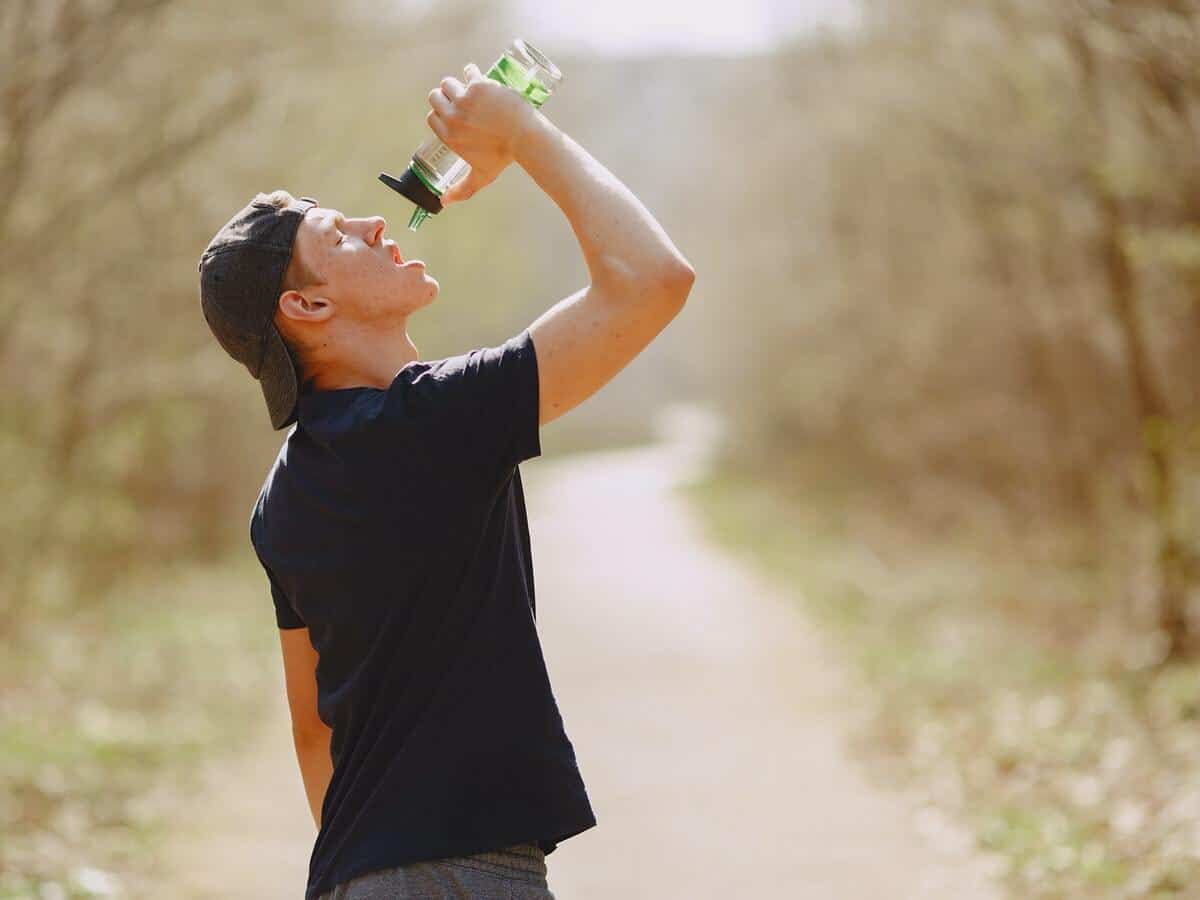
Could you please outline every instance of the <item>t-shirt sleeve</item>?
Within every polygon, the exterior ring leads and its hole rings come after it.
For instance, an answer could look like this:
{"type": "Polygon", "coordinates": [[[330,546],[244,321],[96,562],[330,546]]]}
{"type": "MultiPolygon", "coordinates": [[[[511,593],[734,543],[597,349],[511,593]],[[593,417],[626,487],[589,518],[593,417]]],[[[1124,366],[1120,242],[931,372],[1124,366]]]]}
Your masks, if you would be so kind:
{"type": "Polygon", "coordinates": [[[269,569],[264,566],[270,586],[270,590],[275,612],[276,623],[280,629],[291,629],[307,627],[306,623],[297,614],[282,587],[269,569]]]}
{"type": "Polygon", "coordinates": [[[539,384],[536,354],[530,331],[526,329],[498,346],[481,348],[441,361],[432,372],[436,389],[431,401],[436,408],[436,419],[442,424],[440,446],[436,449],[445,463],[460,470],[491,476],[511,469],[521,462],[541,455],[539,428],[539,384]]]}
{"type": "Polygon", "coordinates": [[[260,494],[249,522],[249,534],[255,557],[267,576],[277,626],[282,629],[291,629],[308,627],[300,617],[291,603],[282,585],[265,560],[263,545],[260,542],[263,495],[260,494]]]}

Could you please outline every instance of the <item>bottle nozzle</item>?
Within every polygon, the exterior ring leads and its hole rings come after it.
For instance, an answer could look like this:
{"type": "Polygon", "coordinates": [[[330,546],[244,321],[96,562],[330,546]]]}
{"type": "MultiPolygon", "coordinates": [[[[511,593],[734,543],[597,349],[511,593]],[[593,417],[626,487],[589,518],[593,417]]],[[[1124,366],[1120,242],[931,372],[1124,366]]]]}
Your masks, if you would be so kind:
{"type": "Polygon", "coordinates": [[[420,206],[414,208],[408,227],[412,231],[417,231],[425,220],[431,214],[420,206]]]}

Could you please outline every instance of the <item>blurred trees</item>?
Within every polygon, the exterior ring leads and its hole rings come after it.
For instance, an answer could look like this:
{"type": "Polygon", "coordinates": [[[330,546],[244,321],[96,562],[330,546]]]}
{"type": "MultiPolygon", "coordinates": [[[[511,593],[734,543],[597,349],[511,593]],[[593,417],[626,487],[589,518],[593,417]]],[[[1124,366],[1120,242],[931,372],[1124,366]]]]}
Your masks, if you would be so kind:
{"type": "Polygon", "coordinates": [[[171,457],[168,403],[187,401],[187,378],[167,380],[155,368],[171,358],[169,322],[136,286],[160,270],[170,233],[169,217],[178,217],[188,200],[168,179],[179,160],[246,113],[252,92],[247,83],[203,73],[195,82],[171,81],[169,59],[151,63],[144,49],[160,44],[164,0],[94,4],[25,0],[6,6],[0,23],[7,58],[0,79],[4,99],[0,151],[5,202],[0,217],[0,298],[4,311],[0,353],[6,373],[3,428],[6,489],[3,618],[13,628],[20,622],[19,608],[42,591],[68,597],[76,577],[99,588],[128,563],[130,553],[154,550],[179,539],[184,516],[164,514],[164,503],[177,503],[203,480],[202,468],[171,457]]]}
{"type": "Polygon", "coordinates": [[[1195,590],[1200,423],[1200,6],[1187,0],[1041,2],[1037,0],[877,0],[867,4],[862,32],[791,47],[775,59],[772,116],[758,116],[758,146],[804,148],[804,165],[763,167],[755,184],[787,185],[796,242],[788,255],[797,277],[771,299],[810,308],[804,325],[781,334],[775,308],[744,319],[765,349],[789,341],[789,354],[762,354],[746,375],[754,389],[787,400],[736,407],[739,423],[768,453],[825,446],[904,493],[914,509],[954,523],[1001,513],[1017,531],[1032,521],[1088,524],[1095,559],[1126,562],[1141,593],[1151,595],[1165,653],[1181,653],[1188,644],[1188,603],[1195,590]]]}
{"type": "MultiPolygon", "coordinates": [[[[1200,507],[1200,13],[1190,0],[869,0],[862,29],[793,44],[769,59],[563,60],[567,81],[546,112],[642,195],[701,273],[694,298],[659,350],[587,407],[606,431],[644,415],[643,401],[699,385],[727,411],[734,454],[760,465],[813,449],[867,474],[916,516],[943,526],[984,519],[1035,535],[1086,530],[1085,563],[1124,569],[1132,598],[1150,597],[1168,650],[1184,649],[1197,568],[1194,536],[1200,507]]],[[[152,0],[20,0],[0,7],[0,152],[6,201],[0,212],[0,360],[8,386],[0,425],[5,483],[0,611],[13,628],[18,606],[73,602],[80,585],[100,587],[132,564],[241,541],[252,495],[273,444],[256,389],[211,340],[197,311],[195,259],[214,229],[256,190],[287,187],[353,211],[386,212],[399,239],[408,207],[379,188],[373,173],[400,165],[424,135],[425,91],[464,60],[490,61],[504,13],[465,6],[381,18],[377,8],[300,3],[278,10],[152,0]]],[[[584,272],[561,214],[520,174],[509,174],[454,217],[402,238],[434,267],[444,295],[414,332],[424,356],[460,351],[536,314],[580,285],[584,272]],[[423,332],[458,337],[432,347],[423,332]]]]}
{"type": "MultiPolygon", "coordinates": [[[[259,190],[287,187],[361,214],[363,196],[381,202],[392,196],[374,177],[380,167],[403,162],[425,133],[426,92],[491,24],[495,9],[462,2],[446,10],[310,0],[261,5],[171,0],[6,0],[0,6],[0,354],[5,389],[0,400],[0,627],[5,639],[0,676],[0,896],[153,895],[158,886],[128,892],[107,883],[107,869],[146,879],[158,859],[149,835],[174,820],[178,788],[196,768],[194,753],[243,740],[246,722],[266,701],[254,648],[274,630],[265,580],[252,555],[246,530],[253,498],[284,435],[270,429],[259,388],[212,338],[199,308],[197,263],[212,233],[259,190]],[[211,670],[214,647],[223,655],[220,674],[211,670]]],[[[430,246],[484,234],[506,210],[491,204],[475,211],[480,225],[429,231],[430,246]]],[[[492,278],[499,285],[527,275],[516,263],[492,278]]],[[[493,53],[495,28],[480,40],[493,53]]]]}
{"type": "MultiPolygon", "coordinates": [[[[285,8],[153,0],[15,0],[0,5],[0,180],[0,360],[5,382],[0,438],[5,503],[0,518],[0,620],[11,637],[38,612],[83,607],[132,566],[214,551],[243,536],[254,488],[266,467],[246,451],[253,424],[264,425],[260,400],[205,330],[197,295],[199,253],[216,228],[256,191],[287,185],[303,165],[298,123],[314,134],[333,108],[319,89],[346,85],[347,71],[373,58],[401,77],[400,51],[413,47],[444,54],[488,21],[473,4],[448,11],[393,9],[388,19],[364,4],[289,3],[285,8]]],[[[277,444],[280,436],[260,427],[258,439],[277,444]]]]}

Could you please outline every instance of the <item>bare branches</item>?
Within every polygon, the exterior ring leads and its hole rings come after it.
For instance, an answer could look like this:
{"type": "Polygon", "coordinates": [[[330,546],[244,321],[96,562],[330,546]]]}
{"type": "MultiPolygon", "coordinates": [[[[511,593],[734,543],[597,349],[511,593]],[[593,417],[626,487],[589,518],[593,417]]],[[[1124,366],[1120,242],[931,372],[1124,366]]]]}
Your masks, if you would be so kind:
{"type": "Polygon", "coordinates": [[[0,207],[0,242],[4,239],[8,219],[20,199],[19,194],[27,173],[28,150],[38,131],[73,90],[107,75],[123,48],[125,36],[167,4],[168,0],[120,0],[108,8],[85,10],[77,0],[61,0],[56,6],[32,0],[22,0],[8,19],[0,20],[0,41],[12,50],[0,75],[0,195],[7,199],[0,207]]]}

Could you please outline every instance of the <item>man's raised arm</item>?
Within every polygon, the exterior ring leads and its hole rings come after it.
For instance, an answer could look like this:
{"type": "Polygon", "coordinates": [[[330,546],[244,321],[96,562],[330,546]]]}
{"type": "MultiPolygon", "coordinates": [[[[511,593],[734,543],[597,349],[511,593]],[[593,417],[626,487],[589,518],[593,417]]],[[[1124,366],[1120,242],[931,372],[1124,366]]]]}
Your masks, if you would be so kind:
{"type": "Polygon", "coordinates": [[[538,355],[539,423],[545,425],[594,395],[647,346],[681,309],[697,274],[640,200],[590,154],[537,110],[515,146],[515,160],[566,215],[587,263],[591,284],[548,309],[528,328],[538,355]]]}
{"type": "Polygon", "coordinates": [[[572,227],[585,259],[591,284],[548,309],[529,326],[538,357],[540,397],[539,423],[543,425],[572,409],[607,383],[647,346],[681,309],[695,279],[694,270],[649,211],[619,179],[538,111],[516,145],[515,160],[561,209],[572,227]]]}
{"type": "Polygon", "coordinates": [[[581,146],[510,89],[484,78],[474,65],[466,67],[467,84],[448,77],[430,95],[431,111],[428,121],[435,132],[472,165],[472,172],[443,196],[443,204],[465,200],[494,179],[509,162],[516,161],[564,213],[575,234],[589,270],[590,285],[556,303],[530,325],[539,373],[539,424],[544,425],[578,405],[615,376],[657,336],[682,307],[696,277],[693,269],[652,215],[630,190],[581,146]]]}

